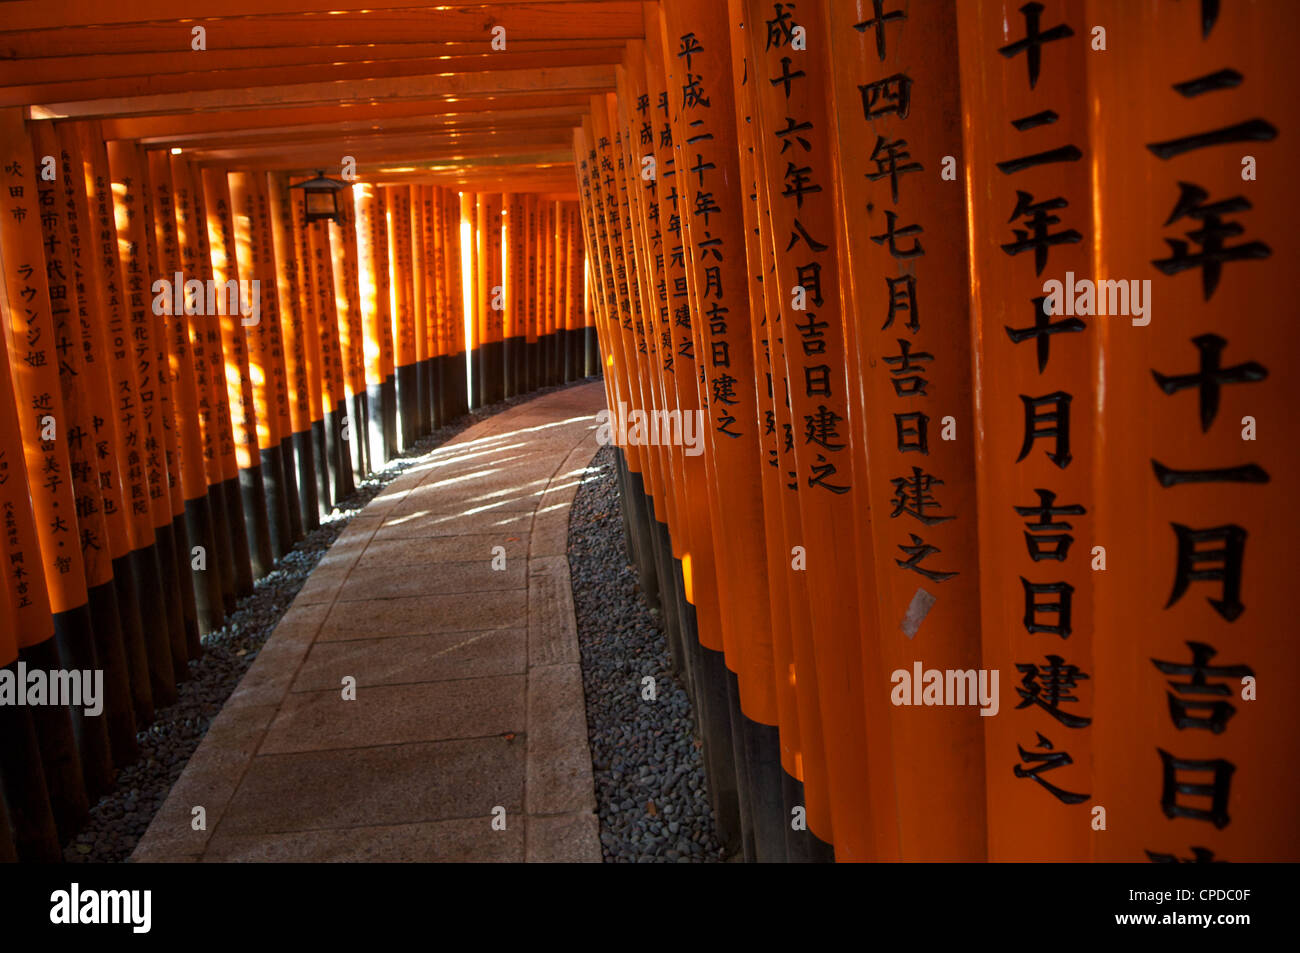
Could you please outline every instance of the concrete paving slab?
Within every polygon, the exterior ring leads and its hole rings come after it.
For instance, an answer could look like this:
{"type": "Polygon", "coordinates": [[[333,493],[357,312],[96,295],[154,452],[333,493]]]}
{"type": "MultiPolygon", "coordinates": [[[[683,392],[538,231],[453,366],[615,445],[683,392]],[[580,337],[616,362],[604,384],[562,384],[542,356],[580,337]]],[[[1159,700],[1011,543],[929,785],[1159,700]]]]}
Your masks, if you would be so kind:
{"type": "Polygon", "coordinates": [[[599,845],[599,820],[593,812],[556,815],[530,815],[528,819],[526,861],[532,863],[602,863],[602,857],[599,845]]]}
{"type": "Polygon", "coordinates": [[[266,755],[315,750],[323,750],[524,733],[524,675],[507,675],[422,683],[357,687],[353,700],[345,699],[343,687],[289,694],[261,744],[260,753],[266,755]]]}
{"type": "Polygon", "coordinates": [[[355,677],[358,688],[375,685],[441,681],[450,679],[526,673],[528,632],[523,629],[505,629],[482,632],[457,632],[428,635],[320,643],[315,645],[296,675],[291,691],[322,691],[340,686],[344,675],[355,677]]]}
{"type": "Polygon", "coordinates": [[[596,451],[594,414],[604,405],[604,388],[598,382],[546,395],[476,425],[418,460],[354,518],[321,560],[211,728],[132,857],[144,861],[369,861],[598,862],[601,858],[566,549],[568,511],[583,471],[596,451]],[[193,830],[193,807],[206,809],[206,830],[193,830]],[[356,679],[356,700],[342,698],[344,676],[356,679]],[[493,828],[493,809],[505,810],[506,830],[493,828]],[[504,548],[505,569],[492,569],[498,546],[504,548]]]}
{"type": "Polygon", "coordinates": [[[524,779],[524,745],[517,739],[487,738],[259,756],[254,758],[222,820],[220,829],[233,833],[270,833],[420,822],[443,819],[490,816],[494,807],[504,807],[508,817],[521,811],[524,779]]]}
{"type": "Polygon", "coordinates": [[[318,641],[424,634],[437,632],[500,629],[526,625],[526,589],[496,591],[491,598],[467,598],[462,594],[453,594],[369,600],[334,604],[317,637],[318,641]]]}
{"type": "Polygon", "coordinates": [[[397,569],[402,567],[471,562],[479,560],[491,561],[495,546],[504,546],[507,565],[527,558],[527,536],[492,533],[439,537],[416,537],[373,540],[356,563],[357,568],[368,569],[379,567],[397,569]]]}
{"type": "Polygon", "coordinates": [[[524,860],[524,831],[522,822],[512,827],[507,819],[506,831],[492,830],[489,816],[425,823],[274,834],[236,835],[222,832],[213,838],[204,857],[204,862],[410,862],[415,863],[446,862],[469,863],[518,862],[524,860]]]}
{"type": "Polygon", "coordinates": [[[507,555],[500,569],[494,567],[490,554],[474,561],[418,564],[404,567],[399,574],[387,566],[354,567],[344,580],[340,581],[336,596],[340,602],[407,597],[426,594],[471,593],[526,588],[526,560],[518,559],[512,563],[507,555]]]}

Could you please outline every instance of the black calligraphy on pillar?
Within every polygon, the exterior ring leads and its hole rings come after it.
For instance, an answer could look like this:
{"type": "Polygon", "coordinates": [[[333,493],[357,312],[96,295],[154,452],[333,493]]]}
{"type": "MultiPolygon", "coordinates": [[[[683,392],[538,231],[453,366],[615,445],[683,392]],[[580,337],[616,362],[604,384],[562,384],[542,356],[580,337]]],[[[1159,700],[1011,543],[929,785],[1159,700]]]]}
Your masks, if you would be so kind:
{"type": "Polygon", "coordinates": [[[1047,781],[1041,776],[1043,773],[1070,765],[1073,761],[1069,754],[1063,751],[1055,751],[1052,742],[1040,732],[1036,732],[1037,736],[1037,745],[1042,751],[1026,750],[1023,746],[1017,745],[1022,764],[1031,764],[1035,766],[1026,770],[1021,764],[1014,765],[1014,773],[1017,778],[1031,778],[1063,803],[1071,805],[1085,802],[1091,794],[1070,792],[1047,781]]]}
{"type": "Polygon", "coordinates": [[[1152,659],[1153,665],[1165,675],[1185,677],[1185,681],[1170,679],[1167,685],[1174,690],[1167,693],[1170,714],[1174,724],[1180,730],[1191,728],[1208,730],[1215,734],[1221,734],[1237,710],[1227,699],[1235,692],[1225,684],[1210,680],[1222,678],[1240,680],[1254,676],[1253,670],[1247,665],[1210,665],[1210,661],[1217,653],[1213,647],[1205,643],[1187,641],[1192,654],[1191,662],[1181,663],[1152,659]]]}
{"type": "Polygon", "coordinates": [[[1185,818],[1209,822],[1220,830],[1230,823],[1228,811],[1231,782],[1236,766],[1224,759],[1181,759],[1158,747],[1162,768],[1162,785],[1161,806],[1167,818],[1185,818]],[[1206,799],[1192,804],[1178,800],[1184,798],[1206,799]],[[1199,778],[1199,781],[1188,780],[1187,775],[1199,778]]]}
{"type": "Polygon", "coordinates": [[[1021,699],[1017,709],[1037,706],[1066,727],[1074,729],[1086,727],[1091,724],[1091,719],[1061,709],[1062,703],[1080,701],[1073,693],[1079,681],[1088,680],[1089,676],[1074,665],[1067,663],[1063,657],[1048,653],[1045,666],[1034,663],[1017,663],[1016,668],[1023,675],[1021,685],[1016,690],[1021,699]]]}

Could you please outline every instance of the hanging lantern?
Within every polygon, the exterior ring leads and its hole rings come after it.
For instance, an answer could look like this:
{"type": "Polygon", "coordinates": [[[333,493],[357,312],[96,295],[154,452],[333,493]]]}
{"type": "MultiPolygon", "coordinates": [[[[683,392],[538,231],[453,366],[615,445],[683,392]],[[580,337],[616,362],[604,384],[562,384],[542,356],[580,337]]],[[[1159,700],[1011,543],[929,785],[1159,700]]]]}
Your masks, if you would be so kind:
{"type": "Polygon", "coordinates": [[[305,222],[309,225],[315,221],[325,220],[340,223],[340,212],[338,206],[338,192],[347,187],[348,183],[325,177],[323,170],[318,170],[315,178],[292,185],[291,188],[303,189],[305,197],[305,222]]]}

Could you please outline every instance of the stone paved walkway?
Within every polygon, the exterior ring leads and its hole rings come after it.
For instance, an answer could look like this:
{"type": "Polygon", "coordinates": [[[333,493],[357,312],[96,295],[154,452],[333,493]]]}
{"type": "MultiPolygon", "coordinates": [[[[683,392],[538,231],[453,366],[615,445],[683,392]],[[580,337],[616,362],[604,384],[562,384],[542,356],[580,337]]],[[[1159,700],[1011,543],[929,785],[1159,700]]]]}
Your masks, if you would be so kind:
{"type": "Polygon", "coordinates": [[[134,861],[601,861],[566,549],[569,508],[583,470],[597,450],[594,415],[604,404],[604,390],[597,382],[549,394],[492,417],[424,457],[357,515],[320,562],[210,729],[132,856],[134,861]],[[193,830],[194,807],[206,812],[206,830],[193,830]],[[355,700],[344,700],[344,679],[355,678],[355,700]],[[505,830],[492,825],[504,808],[505,830]],[[492,566],[504,552],[504,569],[492,566]]]}

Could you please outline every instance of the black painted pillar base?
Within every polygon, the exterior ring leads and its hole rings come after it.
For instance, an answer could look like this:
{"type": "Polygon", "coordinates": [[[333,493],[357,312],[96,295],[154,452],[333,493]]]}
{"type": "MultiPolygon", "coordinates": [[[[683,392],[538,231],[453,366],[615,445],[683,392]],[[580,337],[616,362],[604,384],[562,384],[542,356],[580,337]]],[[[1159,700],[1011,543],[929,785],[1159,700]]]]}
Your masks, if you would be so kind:
{"type": "MultiPolygon", "coordinates": [[[[87,714],[84,706],[68,706],[81,764],[86,793],[92,803],[112,787],[114,773],[107,726],[103,718],[87,714]]],[[[88,606],[84,604],[75,608],[54,614],[55,641],[60,662],[59,668],[93,672],[102,668],[95,646],[95,635],[88,606]]]]}
{"type": "Polygon", "coordinates": [[[351,468],[354,489],[365,477],[370,468],[368,462],[367,433],[365,403],[365,393],[354,393],[348,395],[346,399],[347,427],[347,438],[346,442],[347,455],[351,468]]]}
{"type": "Polygon", "coordinates": [[[784,812],[782,781],[783,772],[780,761],[779,730],[776,726],[763,725],[742,714],[740,715],[745,753],[749,777],[749,805],[753,824],[756,859],[764,863],[782,863],[788,861],[785,830],[791,820],[784,812]]]}
{"type": "Polygon", "coordinates": [[[556,369],[555,373],[557,382],[564,383],[572,381],[572,358],[570,344],[570,336],[566,328],[559,328],[556,332],[557,344],[556,369]]]}
{"type": "Polygon", "coordinates": [[[491,405],[505,400],[505,341],[498,340],[484,343],[485,378],[484,383],[484,389],[486,397],[485,403],[491,405]]]}
{"type": "Polygon", "coordinates": [[[481,346],[470,350],[470,361],[468,401],[468,409],[475,410],[482,406],[483,398],[481,387],[484,376],[483,370],[481,346]]]}
{"type": "Polygon", "coordinates": [[[649,499],[645,493],[642,475],[628,470],[628,501],[631,507],[629,514],[635,550],[634,556],[643,593],[648,605],[656,611],[661,611],[658,583],[653,552],[650,541],[649,499]]]}
{"type": "Polygon", "coordinates": [[[695,630],[692,648],[694,670],[698,672],[696,710],[717,834],[727,852],[732,855],[743,851],[745,824],[739,792],[736,753],[734,749],[725,665],[722,652],[709,649],[700,644],[695,630]]]}
{"type": "Polygon", "coordinates": [[[598,375],[603,373],[597,332],[595,326],[585,326],[584,331],[584,361],[586,370],[585,375],[589,377],[598,375]]]}
{"type": "Polygon", "coordinates": [[[314,473],[318,518],[323,519],[330,514],[333,504],[331,484],[330,449],[328,445],[324,420],[314,420],[311,425],[311,436],[313,451],[314,473]]]}
{"type": "MultiPolygon", "coordinates": [[[[228,513],[226,490],[223,482],[208,483],[207,492],[208,504],[211,523],[211,547],[207,549],[207,564],[209,572],[215,572],[215,579],[220,588],[220,614],[214,629],[224,625],[225,615],[235,610],[235,575],[232,538],[231,517],[228,513]]],[[[191,545],[198,545],[191,526],[191,545]]]]}
{"type": "Polygon", "coordinates": [[[674,571],[670,532],[667,523],[658,521],[657,514],[651,523],[654,534],[659,590],[661,594],[660,604],[663,610],[662,621],[664,626],[672,668],[675,674],[682,675],[685,671],[677,600],[672,596],[674,571]]]}
{"type": "Polygon", "coordinates": [[[430,418],[428,398],[429,394],[428,381],[428,367],[427,360],[422,361],[418,360],[414,365],[415,375],[416,404],[414,418],[415,438],[418,439],[428,435],[430,431],[430,418]]]}
{"type": "Polygon", "coordinates": [[[325,465],[321,467],[322,473],[329,491],[328,495],[331,511],[346,493],[344,489],[344,449],[342,445],[340,420],[336,409],[331,406],[331,400],[326,398],[323,419],[320,424],[323,435],[325,465]]]}
{"type": "Polygon", "coordinates": [[[535,391],[541,387],[543,378],[542,372],[543,362],[543,338],[539,336],[527,344],[527,370],[528,392],[535,391]]]}
{"type": "MultiPolygon", "coordinates": [[[[65,843],[74,836],[89,813],[89,802],[76,739],[69,710],[63,707],[46,705],[28,707],[41,757],[34,761],[29,770],[42,766],[44,775],[44,783],[57,832],[59,843],[65,843]]],[[[26,664],[27,670],[38,669],[48,672],[61,668],[60,655],[55,639],[51,638],[20,650],[18,659],[26,664]]]]}
{"type": "Polygon", "coordinates": [[[735,673],[725,666],[725,656],[719,653],[724,662],[723,675],[726,681],[726,702],[728,707],[731,735],[731,745],[735,763],[737,792],[739,804],[743,855],[745,862],[752,863],[758,860],[755,829],[753,798],[753,787],[747,751],[744,741],[744,716],[740,708],[738,681],[735,673]]]}
{"type": "Polygon", "coordinates": [[[423,362],[424,372],[424,389],[423,393],[426,417],[426,436],[438,428],[438,406],[437,385],[438,365],[437,358],[430,356],[423,362]]]}
{"type": "Polygon", "coordinates": [[[266,503],[268,538],[272,564],[278,563],[293,545],[288,513],[282,455],[278,446],[260,451],[262,481],[266,503]]]}
{"type": "Polygon", "coordinates": [[[698,638],[695,626],[694,607],[688,603],[685,596],[684,571],[681,561],[670,555],[670,592],[672,596],[678,628],[677,635],[677,644],[681,659],[681,669],[688,694],[693,698],[696,691],[697,674],[693,668],[693,656],[689,640],[698,638]]]}
{"type": "Polygon", "coordinates": [[[320,526],[320,514],[318,506],[318,486],[312,430],[304,430],[293,433],[295,468],[298,479],[300,516],[304,533],[313,531],[320,526]]]}
{"type": "MultiPolygon", "coordinates": [[[[28,863],[57,863],[62,860],[61,841],[46,780],[47,773],[57,778],[57,774],[44,767],[42,746],[33,715],[40,710],[18,705],[2,705],[0,709],[0,790],[13,833],[12,850],[18,860],[28,863]]],[[[16,660],[3,668],[17,681],[18,673],[16,660]]],[[[64,822],[75,834],[76,826],[68,817],[64,822]]],[[[69,723],[66,738],[71,745],[71,729],[69,723]]],[[[82,810],[88,810],[88,804],[83,803],[82,810]]],[[[0,816],[0,825],[6,821],[0,816]]]]}
{"type": "Polygon", "coordinates": [[[450,355],[451,409],[452,420],[468,413],[468,372],[465,351],[450,355]]]}
{"type": "Polygon", "coordinates": [[[325,453],[326,467],[322,467],[326,473],[326,483],[329,487],[330,508],[338,506],[338,502],[352,492],[352,463],[347,454],[347,443],[343,443],[343,421],[342,402],[325,410],[325,419],[321,421],[321,428],[325,433],[325,453]]]}
{"type": "Polygon", "coordinates": [[[479,347],[476,353],[477,359],[472,366],[475,377],[471,391],[477,397],[479,409],[488,406],[493,402],[491,380],[492,375],[490,346],[490,342],[480,342],[479,347]]]}
{"type": "MultiPolygon", "coordinates": [[[[142,730],[154,721],[154,704],[150,681],[149,655],[139,597],[140,585],[137,567],[145,557],[153,558],[150,546],[133,551],[113,561],[114,583],[121,622],[125,663],[136,730],[142,730]]],[[[156,628],[163,624],[165,617],[163,613],[155,610],[149,617],[149,625],[156,628]]],[[[158,584],[156,575],[150,584],[156,588],[158,584]]]]}
{"type": "Polygon", "coordinates": [[[432,378],[430,382],[431,394],[432,424],[435,430],[445,426],[449,419],[448,414],[448,400],[446,391],[447,387],[448,374],[445,356],[439,355],[431,359],[432,378]]]}
{"type": "Polygon", "coordinates": [[[515,359],[516,338],[508,337],[501,342],[502,352],[502,394],[507,399],[513,397],[518,393],[515,372],[515,359]]]}
{"type": "Polygon", "coordinates": [[[392,460],[398,455],[397,446],[397,422],[396,379],[395,373],[389,375],[382,384],[383,400],[382,405],[385,461],[392,460]]]}
{"type": "Polygon", "coordinates": [[[175,557],[176,585],[180,594],[180,605],[183,621],[180,645],[172,643],[173,667],[178,683],[189,678],[188,660],[201,655],[201,644],[196,590],[201,581],[196,578],[192,566],[192,543],[186,523],[191,503],[187,501],[185,511],[172,519],[172,534],[175,544],[175,557]]]}
{"type": "Polygon", "coordinates": [[[135,565],[135,581],[139,585],[140,619],[144,626],[144,639],[149,655],[149,692],[153,697],[153,704],[158,710],[175,703],[175,667],[172,661],[173,645],[185,646],[185,626],[181,618],[181,594],[175,585],[175,550],[170,524],[153,528],[153,544],[130,555],[135,565]]]}
{"type": "Polygon", "coordinates": [[[245,523],[245,535],[248,542],[247,557],[250,574],[245,592],[242,580],[238,580],[241,597],[252,593],[252,580],[261,578],[273,571],[275,558],[271,542],[270,522],[271,514],[268,503],[263,465],[263,459],[259,457],[257,465],[239,471],[239,491],[242,498],[245,523]]]}
{"type": "Polygon", "coordinates": [[[832,845],[822,840],[806,828],[806,821],[802,830],[794,828],[795,808],[802,808],[801,814],[806,815],[806,803],[803,783],[782,771],[782,790],[786,823],[785,836],[788,861],[794,863],[834,863],[834,851],[832,845]]]}
{"type": "Polygon", "coordinates": [[[512,365],[511,371],[515,395],[519,396],[528,393],[528,374],[527,370],[528,352],[528,343],[525,336],[521,335],[512,339],[511,357],[512,365]]]}
{"type": "Polygon", "coordinates": [[[398,414],[397,425],[397,447],[400,453],[409,450],[415,442],[417,430],[418,399],[418,371],[415,363],[396,367],[395,374],[395,389],[398,414]]]}
{"type": "Polygon", "coordinates": [[[300,499],[299,476],[297,467],[295,435],[291,433],[282,438],[279,448],[281,459],[281,469],[284,475],[285,502],[290,530],[290,546],[304,537],[304,528],[302,520],[303,507],[300,499]]]}
{"type": "Polygon", "coordinates": [[[193,574],[195,602],[199,632],[203,634],[219,629],[224,623],[225,608],[222,587],[221,563],[213,526],[213,508],[215,499],[224,502],[223,491],[218,487],[209,487],[207,495],[186,500],[184,515],[186,537],[189,543],[184,552],[178,552],[178,559],[183,559],[184,571],[193,574]],[[194,547],[202,547],[200,565],[206,567],[201,570],[194,569],[195,554],[194,547]]]}
{"type": "MultiPolygon", "coordinates": [[[[251,594],[253,590],[252,541],[256,539],[256,525],[252,526],[253,531],[250,535],[248,524],[250,508],[245,508],[243,492],[245,471],[237,471],[237,475],[221,483],[228,529],[228,540],[232,574],[229,578],[230,597],[225,604],[226,614],[232,613],[236,607],[237,600],[251,594]]],[[[264,499],[255,501],[264,514],[264,499]]],[[[250,474],[248,478],[251,489],[254,479],[250,474]]],[[[225,566],[223,562],[223,581],[226,581],[225,566]]]]}
{"type": "Polygon", "coordinates": [[[103,723],[110,747],[111,763],[114,767],[123,767],[135,761],[139,754],[122,622],[115,581],[111,579],[88,589],[87,603],[90,617],[95,621],[93,630],[98,670],[103,672],[101,705],[102,709],[97,719],[103,723]]]}
{"type": "Polygon", "coordinates": [[[386,449],[384,423],[384,397],[382,384],[372,384],[367,387],[366,399],[367,419],[367,436],[371,471],[375,472],[382,468],[389,460],[386,449]]]}
{"type": "Polygon", "coordinates": [[[338,487],[335,491],[335,503],[356,493],[356,481],[354,469],[352,465],[352,436],[356,431],[352,426],[352,421],[347,404],[347,398],[342,398],[334,408],[334,414],[329,423],[334,429],[334,445],[338,447],[337,455],[338,465],[338,487]]]}

